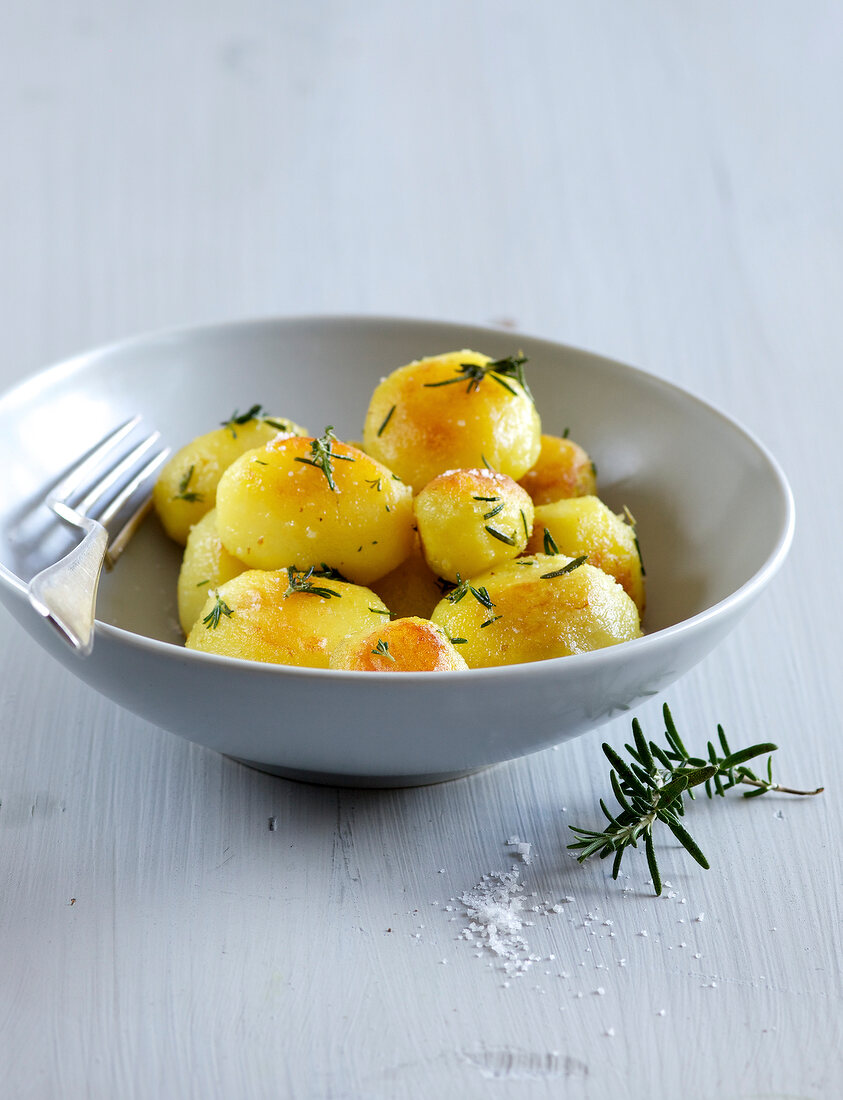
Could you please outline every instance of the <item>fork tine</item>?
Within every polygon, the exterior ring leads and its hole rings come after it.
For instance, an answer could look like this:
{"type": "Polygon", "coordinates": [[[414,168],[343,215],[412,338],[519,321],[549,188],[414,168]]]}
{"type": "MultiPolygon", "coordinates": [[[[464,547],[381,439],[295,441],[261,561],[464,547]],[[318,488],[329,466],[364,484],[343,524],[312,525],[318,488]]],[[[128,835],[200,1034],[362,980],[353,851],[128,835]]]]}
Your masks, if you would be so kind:
{"type": "Polygon", "coordinates": [[[64,503],[73,492],[87,483],[91,475],[102,463],[104,459],[120,441],[130,434],[143,419],[139,414],[132,417],[103,438],[89,454],[73,466],[53,488],[46,502],[52,507],[54,502],[64,503]]]}
{"type": "Polygon", "coordinates": [[[112,565],[122,551],[150,504],[153,477],[169,455],[169,449],[159,445],[160,432],[152,432],[135,445],[130,438],[143,418],[134,416],[114,430],[56,483],[44,502],[53,512],[83,532],[81,540],[58,561],[37,573],[28,584],[29,598],[34,608],[82,655],[90,653],[93,642],[97,585],[103,564],[112,565]],[[90,514],[97,504],[101,506],[99,516],[90,514]]]}
{"type": "Polygon", "coordinates": [[[106,527],[124,511],[128,511],[128,515],[121,523],[120,528],[110,540],[105,559],[106,568],[112,568],[151,506],[150,488],[155,476],[170,454],[170,448],[163,448],[153,455],[128,483],[100,517],[100,522],[106,527]]]}
{"type": "MultiPolygon", "coordinates": [[[[72,509],[77,513],[90,515],[92,507],[108,495],[114,486],[119,484],[122,478],[136,466],[138,461],[152,448],[156,445],[160,437],[160,432],[156,431],[143,440],[110,469],[101,476],[79,502],[73,504],[72,509]]],[[[99,518],[101,523],[106,524],[109,513],[113,516],[112,503],[99,518]]]]}

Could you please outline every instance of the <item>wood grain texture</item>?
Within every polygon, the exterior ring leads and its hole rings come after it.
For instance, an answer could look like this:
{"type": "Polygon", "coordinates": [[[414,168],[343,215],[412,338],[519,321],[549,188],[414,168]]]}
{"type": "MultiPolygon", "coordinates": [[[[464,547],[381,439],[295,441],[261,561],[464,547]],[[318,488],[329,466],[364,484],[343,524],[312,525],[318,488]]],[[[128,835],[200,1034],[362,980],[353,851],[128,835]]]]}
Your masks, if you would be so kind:
{"type": "MultiPolygon", "coordinates": [[[[304,1098],[530,1097],[837,1097],[843,1090],[840,963],[840,601],[834,556],[843,539],[839,505],[843,271],[841,9],[831,2],[578,4],[566,0],[280,5],[261,0],[229,5],[37,0],[6,12],[0,54],[0,291],[4,333],[1,384],[84,347],[167,324],[272,313],[357,311],[497,322],[616,355],[683,385],[738,417],[778,455],[795,488],[799,526],[791,558],[775,584],[731,638],[668,696],[690,742],[701,744],[721,720],[736,739],[780,742],[778,773],[800,786],[827,785],[824,798],[695,806],[695,833],[714,866],[706,875],[667,843],[661,861],[672,888],[656,901],[633,852],[620,885],[599,864],[579,867],[565,851],[569,822],[592,823],[607,781],[598,743],[626,739],[624,718],[574,743],[443,786],[381,793],[313,788],[270,778],[156,730],[92,694],[44,657],[4,613],[0,680],[0,1077],[9,1098],[297,1097],[304,1098]],[[450,899],[512,863],[512,834],[534,844],[535,862],[520,867],[527,890],[564,905],[526,930],[540,963],[511,983],[458,934],[464,924],[450,899]]],[[[659,726],[659,699],[639,711],[644,725],[659,726]]]]}

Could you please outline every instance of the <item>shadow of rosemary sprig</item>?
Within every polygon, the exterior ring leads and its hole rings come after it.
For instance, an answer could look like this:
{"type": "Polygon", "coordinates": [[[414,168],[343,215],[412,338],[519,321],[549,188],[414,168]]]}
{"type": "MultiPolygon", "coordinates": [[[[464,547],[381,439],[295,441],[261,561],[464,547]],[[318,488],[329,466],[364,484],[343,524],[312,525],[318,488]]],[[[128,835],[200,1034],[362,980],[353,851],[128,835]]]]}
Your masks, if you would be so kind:
{"type": "Polygon", "coordinates": [[[725,796],[726,791],[741,784],[753,787],[743,797],[757,797],[771,791],[804,796],[820,794],[824,788],[807,791],[798,790],[775,783],[772,776],[772,757],[768,756],[765,778],[760,778],[746,766],[749,760],[778,750],[774,743],[762,743],[734,751],[730,747],[722,727],[718,725],[719,754],[712,740],[707,743],[707,758],[691,756],[680,737],[669,708],[666,703],[663,708],[665,747],[646,739],[638,719],[632,720],[633,744],[626,744],[625,748],[631,759],[627,761],[605,742],[601,748],[611,764],[610,781],[620,811],[612,814],[602,798],[599,805],[609,824],[602,832],[569,826],[579,839],[567,848],[579,851],[578,863],[596,855],[604,858],[614,854],[612,877],[617,880],[624,853],[642,840],[656,896],[661,894],[662,884],[653,841],[653,827],[658,821],[665,825],[702,868],[709,869],[708,860],[679,819],[685,814],[685,795],[694,799],[694,788],[702,786],[708,797],[725,796]]]}

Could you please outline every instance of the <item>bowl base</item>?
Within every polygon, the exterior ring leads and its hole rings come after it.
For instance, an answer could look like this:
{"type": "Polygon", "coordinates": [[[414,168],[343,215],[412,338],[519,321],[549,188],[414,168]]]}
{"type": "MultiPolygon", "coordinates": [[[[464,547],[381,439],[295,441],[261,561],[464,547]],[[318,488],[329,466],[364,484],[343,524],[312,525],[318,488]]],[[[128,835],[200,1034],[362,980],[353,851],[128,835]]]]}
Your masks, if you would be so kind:
{"type": "Polygon", "coordinates": [[[229,757],[237,762],[258,771],[298,782],[324,786],[371,789],[387,789],[428,785],[447,782],[469,776],[496,766],[492,765],[457,772],[391,776],[377,775],[373,776],[361,775],[335,774],[295,769],[261,763],[237,757],[229,757]]]}

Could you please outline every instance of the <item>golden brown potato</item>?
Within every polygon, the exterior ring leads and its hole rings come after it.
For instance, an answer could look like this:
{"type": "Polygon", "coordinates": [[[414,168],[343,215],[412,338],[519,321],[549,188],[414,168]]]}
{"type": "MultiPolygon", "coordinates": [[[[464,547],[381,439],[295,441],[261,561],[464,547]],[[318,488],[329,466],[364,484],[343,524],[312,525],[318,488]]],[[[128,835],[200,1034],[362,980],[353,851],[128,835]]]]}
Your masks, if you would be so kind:
{"type": "Polygon", "coordinates": [[[366,417],[363,436],[365,450],[398,474],[417,491],[438,474],[450,469],[486,466],[518,479],[534,464],[540,449],[540,420],[533,403],[522,383],[522,359],[496,360],[497,370],[489,357],[466,349],[416,361],[393,372],[374,390],[366,417]]]}
{"type": "Polygon", "coordinates": [[[527,492],[510,477],[484,469],[461,469],[447,471],[428,482],[415,499],[414,512],[425,559],[436,574],[452,582],[481,573],[499,563],[515,557],[526,547],[533,525],[533,503],[527,492]]]}
{"type": "Polygon", "coordinates": [[[384,623],[373,631],[347,636],[335,649],[330,660],[330,668],[364,672],[419,672],[463,670],[469,667],[441,629],[428,620],[412,617],[384,623]]]}
{"type": "Polygon", "coordinates": [[[280,436],[262,448],[248,452],[232,463],[221,479],[217,494],[217,525],[224,547],[253,568],[276,569],[294,563],[301,568],[323,562],[358,584],[367,584],[393,570],[410,552],[414,532],[411,489],[377,461],[345,443],[338,442],[329,428],[321,438],[280,436]]]}
{"type": "Polygon", "coordinates": [[[205,652],[263,662],[311,667],[327,668],[332,651],[348,633],[376,629],[388,619],[389,611],[374,593],[366,588],[309,571],[305,572],[291,568],[271,572],[249,570],[222,585],[210,594],[187,638],[187,647],[205,652]]]}
{"type": "Polygon", "coordinates": [[[217,587],[248,569],[246,565],[226,551],[221,542],[216,526],[216,511],[212,508],[191,530],[188,536],[178,580],[177,590],[179,621],[186,636],[198,617],[207,599],[209,591],[217,587]]]}
{"type": "Polygon", "coordinates": [[[520,479],[520,483],[529,493],[536,505],[546,504],[561,499],[586,495],[595,495],[597,491],[594,465],[584,449],[569,438],[543,434],[541,438],[541,449],[535,465],[520,479]]]}
{"type": "Polygon", "coordinates": [[[417,617],[428,620],[434,608],[441,599],[446,586],[431,570],[423,555],[419,538],[415,533],[411,551],[408,557],[387,575],[371,583],[371,587],[389,608],[396,618],[417,617]]]}
{"type": "Polygon", "coordinates": [[[431,620],[442,627],[471,668],[520,663],[570,655],[624,642],[641,635],[636,605],[613,578],[597,568],[564,555],[539,555],[511,560],[459,586],[436,607],[431,620]]]}
{"type": "Polygon", "coordinates": [[[153,494],[154,506],[168,535],[175,541],[184,545],[191,527],[214,507],[218,482],[225,469],[244,452],[259,446],[281,434],[306,435],[305,430],[288,419],[258,416],[260,405],[243,414],[235,413],[225,425],[196,438],[171,457],[160,473],[153,494]]]}
{"type": "Polygon", "coordinates": [[[615,514],[595,496],[584,496],[555,502],[537,507],[535,513],[535,527],[527,549],[527,553],[557,552],[573,557],[586,556],[589,564],[601,569],[616,579],[636,604],[639,615],[643,614],[645,603],[644,573],[634,527],[625,522],[624,517],[615,514]]]}

